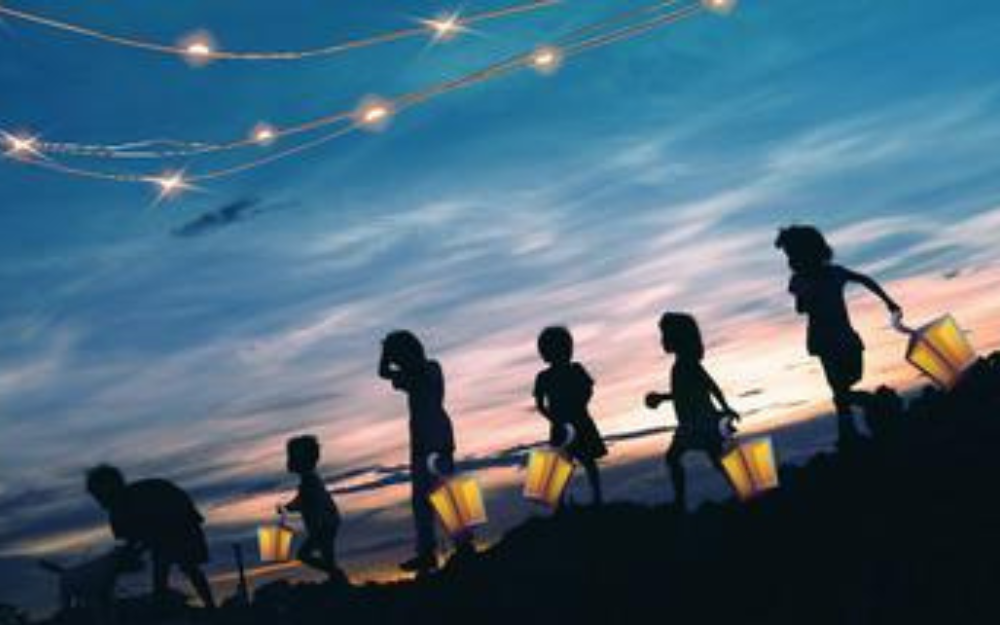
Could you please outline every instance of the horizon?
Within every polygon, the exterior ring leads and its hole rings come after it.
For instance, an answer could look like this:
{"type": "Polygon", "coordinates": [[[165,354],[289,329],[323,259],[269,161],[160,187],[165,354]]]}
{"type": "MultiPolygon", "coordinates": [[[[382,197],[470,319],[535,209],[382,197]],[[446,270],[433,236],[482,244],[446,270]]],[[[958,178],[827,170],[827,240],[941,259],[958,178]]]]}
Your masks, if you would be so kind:
{"type": "MultiPolygon", "coordinates": [[[[959,12],[934,2],[897,7],[854,0],[816,7],[785,0],[744,0],[730,16],[703,15],[565,62],[550,76],[529,72],[485,83],[397,114],[381,132],[350,135],[309,153],[157,202],[154,189],[70,178],[0,158],[0,428],[0,577],[12,580],[0,600],[35,605],[53,591],[29,563],[39,557],[73,559],[110,541],[103,513],[83,491],[83,471],[103,461],[121,466],[128,477],[167,477],[195,494],[217,557],[234,537],[248,537],[295,481],[283,471],[285,438],[313,433],[323,442],[322,474],[338,488],[360,488],[336,497],[346,519],[343,549],[384,560],[408,529],[399,467],[407,462],[406,400],[376,375],[381,337],[398,327],[414,330],[443,365],[460,458],[482,458],[544,438],[548,423],[532,409],[531,384],[542,367],[534,342],[543,327],[565,323],[576,337],[576,357],[597,381],[592,411],[604,435],[670,426],[671,408],[652,413],[641,404],[646,391],[667,387],[670,360],[661,351],[656,320],[667,309],[694,313],[709,344],[706,364],[751,429],[777,428],[828,413],[830,396],[817,363],[805,351],[805,321],[793,311],[785,259],[772,245],[779,226],[813,222],[827,234],[844,265],[873,274],[902,305],[913,325],[952,312],[983,355],[1000,347],[1000,174],[993,146],[1000,137],[1000,10],[983,0],[959,12]]],[[[0,130],[37,132],[43,140],[114,141],[164,135],[221,140],[266,122],[280,126],[448,79],[544,43],[617,10],[621,3],[565,3],[476,25],[473,31],[432,45],[422,38],[299,63],[189,66],[180,61],[63,35],[0,16],[0,130]]],[[[219,2],[208,9],[192,0],[154,9],[116,0],[92,7],[60,0],[38,10],[68,20],[167,42],[203,27],[232,49],[299,47],[406,27],[457,6],[442,2],[364,6],[339,1],[326,13],[305,2],[219,2]]],[[[907,339],[893,331],[878,299],[852,288],[851,317],[867,343],[865,389],[887,384],[910,389],[922,379],[902,358],[907,339]]],[[[610,470],[649,467],[667,443],[661,435],[605,462],[610,470]]],[[[501,0],[464,2],[466,14],[509,5],[501,0]]],[[[516,519],[524,511],[508,500],[497,519],[516,519]]],[[[497,493],[517,478],[488,478],[497,493]]],[[[639,486],[621,495],[649,500],[639,486]]]]}

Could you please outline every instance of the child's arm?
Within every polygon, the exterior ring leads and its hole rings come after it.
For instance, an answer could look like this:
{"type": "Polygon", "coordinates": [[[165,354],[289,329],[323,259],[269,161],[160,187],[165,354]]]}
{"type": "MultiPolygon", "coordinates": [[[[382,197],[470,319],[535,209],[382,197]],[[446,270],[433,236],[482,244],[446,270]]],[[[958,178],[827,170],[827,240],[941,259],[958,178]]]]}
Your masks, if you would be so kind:
{"type": "Polygon", "coordinates": [[[705,382],[709,390],[710,395],[714,398],[721,410],[725,413],[734,415],[738,417],[738,413],[729,406],[724,394],[722,390],[709,373],[701,366],[701,371],[704,377],[705,382]]]}
{"type": "Polygon", "coordinates": [[[646,394],[645,403],[648,409],[655,410],[664,402],[673,401],[673,393],[658,393],[654,391],[646,394]]]}
{"type": "Polygon", "coordinates": [[[394,389],[404,389],[405,385],[403,372],[397,367],[395,367],[383,349],[380,359],[378,370],[378,376],[391,382],[394,389]]]}
{"type": "Polygon", "coordinates": [[[894,313],[902,311],[900,307],[884,290],[876,281],[867,275],[844,269],[848,281],[859,283],[882,300],[890,312],[894,313]]]}
{"type": "Polygon", "coordinates": [[[286,503],[278,505],[278,513],[289,512],[301,512],[302,505],[301,496],[297,494],[293,499],[286,503]]]}
{"type": "Polygon", "coordinates": [[[552,417],[547,404],[546,397],[546,393],[542,381],[541,374],[536,379],[533,394],[536,410],[548,420],[551,421],[552,417]]]}

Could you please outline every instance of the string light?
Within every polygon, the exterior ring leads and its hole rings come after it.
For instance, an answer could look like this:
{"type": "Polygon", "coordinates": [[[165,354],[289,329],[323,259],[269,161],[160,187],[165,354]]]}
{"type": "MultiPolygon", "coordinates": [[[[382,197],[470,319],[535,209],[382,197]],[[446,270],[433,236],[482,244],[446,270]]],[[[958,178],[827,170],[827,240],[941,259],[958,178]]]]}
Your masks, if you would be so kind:
{"type": "MultiPolygon", "coordinates": [[[[252,136],[220,143],[209,143],[202,141],[189,141],[174,139],[149,139],[114,145],[102,144],[84,144],[68,142],[40,144],[39,148],[42,152],[84,157],[123,159],[162,159],[199,156],[269,144],[274,141],[261,142],[252,136]]],[[[642,15],[666,9],[677,4],[680,0],[664,0],[657,3],[618,13],[592,24],[576,29],[560,40],[571,41],[588,34],[642,15]]],[[[324,128],[357,116],[355,111],[347,111],[312,120],[301,124],[287,126],[279,132],[275,131],[274,139],[287,137],[324,128]]],[[[518,5],[514,7],[481,14],[461,20],[463,24],[478,20],[489,19],[514,11],[530,10],[530,5],[518,5]]],[[[541,54],[541,63],[543,67],[552,60],[548,54],[541,54]]],[[[199,35],[210,41],[212,36],[203,31],[199,35]]],[[[497,74],[495,66],[485,72],[497,74]]],[[[549,68],[549,73],[559,68],[557,64],[549,68]]],[[[733,0],[716,0],[733,4],[733,0]]],[[[650,22],[655,28],[662,23],[650,22]]],[[[561,53],[558,57],[561,65],[562,57],[561,53]]],[[[531,56],[527,62],[531,65],[531,56]]],[[[437,91],[432,87],[429,91],[437,91]]]]}
{"type": "Polygon", "coordinates": [[[389,123],[394,114],[395,107],[391,102],[377,96],[368,96],[362,100],[355,113],[355,122],[361,128],[371,131],[376,131],[383,130],[389,123]]]}
{"type": "Polygon", "coordinates": [[[535,50],[530,57],[530,64],[539,74],[548,75],[555,73],[559,69],[562,64],[564,56],[562,51],[558,48],[553,46],[542,46],[535,50]]]}
{"type": "Polygon", "coordinates": [[[151,177],[146,180],[155,185],[158,189],[157,203],[170,199],[178,195],[182,192],[193,188],[191,184],[185,179],[183,172],[168,172],[160,176],[151,177]]]}
{"type": "Polygon", "coordinates": [[[731,13],[736,9],[738,2],[737,0],[701,0],[703,6],[708,10],[714,13],[722,15],[727,15],[731,13]]]}
{"type": "Polygon", "coordinates": [[[434,43],[445,42],[453,39],[459,34],[468,30],[461,19],[459,13],[451,13],[434,19],[424,20],[418,20],[423,24],[431,31],[434,43]]]}
{"type": "MultiPolygon", "coordinates": [[[[354,110],[325,116],[279,130],[265,124],[258,124],[247,138],[225,144],[213,144],[162,139],[140,141],[115,145],[95,145],[39,142],[33,139],[30,148],[43,153],[50,149],[77,156],[101,156],[130,157],[138,152],[119,154],[115,150],[148,150],[150,154],[166,155],[169,151],[149,150],[153,147],[174,147],[174,155],[206,154],[215,151],[248,145],[263,145],[294,134],[311,132],[340,123],[341,127],[318,137],[267,155],[223,169],[205,171],[193,176],[186,176],[182,173],[171,173],[157,176],[92,170],[68,165],[52,159],[22,159],[26,164],[41,167],[69,175],[109,181],[154,183],[160,190],[160,200],[191,188],[194,182],[220,179],[251,170],[316,148],[356,130],[378,130],[384,128],[394,116],[406,109],[424,103],[451,92],[496,79],[527,67],[540,71],[554,71],[568,58],[644,34],[687,19],[702,11],[713,11],[706,4],[724,2],[732,6],[734,0],[699,0],[672,11],[610,30],[603,26],[625,22],[624,15],[634,16],[659,11],[676,4],[678,0],[668,0],[640,9],[619,13],[576,30],[561,38],[560,45],[541,46],[526,54],[516,55],[458,78],[434,84],[424,89],[399,96],[391,100],[374,97],[365,98],[354,110]],[[582,38],[581,33],[600,33],[582,38]]],[[[3,133],[7,146],[13,146],[10,133],[3,133]]]]}
{"type": "Polygon", "coordinates": [[[10,158],[23,160],[41,156],[38,147],[38,141],[36,137],[12,134],[0,131],[0,136],[6,148],[4,155],[10,158]]]}
{"type": "Polygon", "coordinates": [[[216,45],[212,36],[206,31],[198,31],[187,36],[181,40],[179,47],[184,50],[184,60],[190,65],[196,67],[200,67],[208,64],[214,60],[216,56],[216,45]]]}
{"type": "MultiPolygon", "coordinates": [[[[285,51],[234,51],[222,50],[211,43],[182,40],[180,44],[171,45],[129,36],[123,36],[0,4],[0,16],[29,23],[56,31],[123,47],[179,57],[197,66],[212,61],[293,61],[337,55],[353,50],[414,38],[426,36],[428,25],[422,24],[417,27],[395,30],[360,39],[308,49],[285,51]]],[[[457,26],[490,21],[559,5],[564,0],[531,0],[529,1],[471,15],[447,27],[457,34],[457,26]]]]}
{"type": "Polygon", "coordinates": [[[271,125],[261,122],[254,127],[251,133],[251,137],[253,142],[261,146],[268,146],[274,143],[277,139],[277,130],[271,125]]]}

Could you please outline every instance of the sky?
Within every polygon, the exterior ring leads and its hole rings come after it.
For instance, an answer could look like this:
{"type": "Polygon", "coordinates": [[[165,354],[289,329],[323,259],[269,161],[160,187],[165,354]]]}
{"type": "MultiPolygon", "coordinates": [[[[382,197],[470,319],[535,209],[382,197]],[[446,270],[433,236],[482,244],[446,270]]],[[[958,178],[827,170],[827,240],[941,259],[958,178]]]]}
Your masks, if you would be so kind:
{"type": "MultiPolygon", "coordinates": [[[[824,412],[828,401],[821,373],[805,352],[803,323],[791,309],[784,258],[772,246],[779,225],[814,222],[830,236],[841,262],[879,278],[917,324],[953,312],[982,353],[1000,346],[1000,166],[995,147],[1000,139],[1000,11],[993,2],[747,0],[729,17],[705,15],[572,59],[547,77],[528,71],[459,91],[397,115],[383,131],[354,133],[305,154],[159,202],[149,187],[82,180],[0,159],[0,574],[5,580],[0,600],[35,605],[53,590],[29,562],[38,556],[72,561],[110,541],[102,513],[83,493],[82,473],[97,462],[113,462],[132,477],[167,476],[192,491],[206,514],[217,554],[232,540],[247,540],[295,482],[282,472],[284,439],[307,431],[321,437],[325,474],[347,519],[342,540],[350,565],[408,549],[405,472],[407,435],[405,401],[375,375],[381,337],[397,327],[416,331],[445,370],[460,456],[507,468],[481,474],[489,497],[521,479],[502,451],[544,438],[548,428],[531,407],[536,335],[548,324],[566,324],[577,338],[577,357],[598,381],[593,411],[604,434],[621,434],[670,425],[670,409],[652,415],[641,406],[645,391],[665,386],[670,362],[659,350],[656,321],[665,309],[695,313],[710,344],[706,362],[752,428],[766,429],[824,412]]],[[[218,141],[241,136],[261,120],[280,127],[356,106],[366,95],[392,97],[527,51],[639,1],[575,1],[486,24],[439,46],[420,38],[297,63],[214,63],[195,69],[178,59],[89,41],[7,19],[0,22],[0,127],[54,141],[117,142],[160,135],[218,141]]],[[[29,4],[35,11],[100,28],[168,42],[204,27],[224,49],[299,48],[401,28],[445,10],[504,7],[503,0],[366,3],[244,0],[82,3],[63,0],[29,4]]],[[[906,338],[891,331],[876,299],[852,290],[855,321],[869,346],[865,386],[920,382],[902,357],[906,338]]],[[[644,442],[615,444],[606,466],[621,477],[612,491],[620,498],[658,498],[666,480],[654,460],[668,439],[657,433],[644,442]]],[[[497,533],[524,512],[509,492],[490,510],[497,533]]],[[[240,159],[178,161],[192,173],[240,159]]]]}

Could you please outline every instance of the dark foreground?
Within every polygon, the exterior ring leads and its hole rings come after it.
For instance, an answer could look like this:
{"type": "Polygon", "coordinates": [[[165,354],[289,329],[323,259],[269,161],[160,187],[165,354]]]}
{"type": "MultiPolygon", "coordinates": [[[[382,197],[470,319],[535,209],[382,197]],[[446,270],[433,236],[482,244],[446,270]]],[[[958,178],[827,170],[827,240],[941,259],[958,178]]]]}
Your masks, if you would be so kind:
{"type": "MultiPolygon", "coordinates": [[[[855,451],[817,456],[802,467],[783,467],[781,489],[750,503],[708,504],[685,516],[669,509],[626,504],[568,510],[558,516],[533,520],[508,533],[499,544],[470,561],[454,564],[429,580],[357,587],[279,583],[257,589],[251,606],[232,600],[213,617],[181,606],[155,617],[139,604],[121,606],[119,624],[180,621],[257,625],[348,623],[398,624],[631,623],[986,623],[1000,620],[1000,506],[994,501],[1000,479],[1000,355],[995,355],[968,375],[964,384],[950,395],[926,394],[904,410],[887,396],[869,405],[866,413],[874,438],[855,451]]],[[[87,622],[83,615],[61,615],[53,623],[87,622]]]]}

